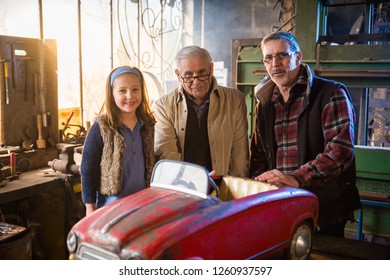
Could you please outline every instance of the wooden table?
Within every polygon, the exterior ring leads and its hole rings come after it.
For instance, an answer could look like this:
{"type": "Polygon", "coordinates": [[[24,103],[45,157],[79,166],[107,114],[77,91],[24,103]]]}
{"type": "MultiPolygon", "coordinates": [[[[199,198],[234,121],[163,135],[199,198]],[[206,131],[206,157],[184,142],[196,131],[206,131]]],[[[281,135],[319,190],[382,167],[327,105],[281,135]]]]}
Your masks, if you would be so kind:
{"type": "Polygon", "coordinates": [[[64,184],[63,180],[58,177],[58,173],[49,168],[45,168],[21,173],[18,178],[10,181],[7,181],[5,186],[0,188],[0,205],[6,203],[15,201],[32,196],[59,186],[64,184]]]}

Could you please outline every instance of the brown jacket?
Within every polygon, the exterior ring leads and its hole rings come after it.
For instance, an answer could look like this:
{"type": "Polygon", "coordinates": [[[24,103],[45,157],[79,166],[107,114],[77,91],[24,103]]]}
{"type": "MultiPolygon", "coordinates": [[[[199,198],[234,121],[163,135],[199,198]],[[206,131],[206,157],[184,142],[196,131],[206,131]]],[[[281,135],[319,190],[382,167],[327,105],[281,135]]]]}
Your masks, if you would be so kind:
{"type": "MultiPolygon", "coordinates": [[[[210,97],[210,102],[208,118],[208,129],[212,166],[216,173],[221,176],[230,175],[240,177],[247,177],[249,168],[249,153],[247,111],[244,94],[237,89],[229,88],[218,85],[216,79],[213,77],[213,85],[210,97]]],[[[183,90],[181,87],[169,94],[161,97],[153,103],[153,107],[156,120],[155,147],[156,156],[161,159],[183,160],[184,154],[185,132],[187,120],[187,106],[183,90]]]]}

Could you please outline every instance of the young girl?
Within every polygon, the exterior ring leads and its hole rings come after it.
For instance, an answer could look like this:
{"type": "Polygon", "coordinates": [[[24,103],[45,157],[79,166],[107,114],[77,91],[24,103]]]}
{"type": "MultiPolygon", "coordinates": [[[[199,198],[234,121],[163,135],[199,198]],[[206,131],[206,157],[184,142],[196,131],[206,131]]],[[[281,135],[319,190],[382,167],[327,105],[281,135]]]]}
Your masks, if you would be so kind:
{"type": "Polygon", "coordinates": [[[135,193],[145,188],[149,185],[151,174],[154,164],[154,128],[155,120],[149,106],[146,85],[141,71],[134,67],[123,66],[112,70],[107,79],[104,112],[98,115],[95,122],[90,128],[84,145],[80,170],[82,187],[82,195],[86,208],[86,215],[90,214],[95,210],[116,200],[135,193]]]}

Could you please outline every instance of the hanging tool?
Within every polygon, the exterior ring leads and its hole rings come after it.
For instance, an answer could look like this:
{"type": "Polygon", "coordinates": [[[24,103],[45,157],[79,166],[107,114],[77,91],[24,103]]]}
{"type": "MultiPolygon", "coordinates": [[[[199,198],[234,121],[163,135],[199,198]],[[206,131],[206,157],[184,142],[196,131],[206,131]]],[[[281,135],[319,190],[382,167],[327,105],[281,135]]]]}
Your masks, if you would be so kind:
{"type": "Polygon", "coordinates": [[[11,53],[11,63],[13,66],[12,68],[11,66],[12,73],[11,77],[12,82],[12,86],[14,89],[17,88],[16,81],[16,69],[15,52],[15,48],[13,43],[10,43],[11,53]]]}
{"type": "Polygon", "coordinates": [[[25,101],[28,101],[28,69],[28,63],[31,59],[31,57],[24,57],[17,60],[25,62],[24,63],[24,93],[25,101]]]}
{"type": "Polygon", "coordinates": [[[38,139],[36,141],[37,148],[40,149],[46,148],[46,142],[44,138],[43,140],[42,131],[42,116],[43,115],[39,114],[37,116],[37,121],[38,135],[38,139]]]}
{"type": "Polygon", "coordinates": [[[5,84],[6,104],[10,104],[10,100],[9,85],[9,69],[8,62],[6,61],[3,62],[4,66],[5,83],[5,84]]]}

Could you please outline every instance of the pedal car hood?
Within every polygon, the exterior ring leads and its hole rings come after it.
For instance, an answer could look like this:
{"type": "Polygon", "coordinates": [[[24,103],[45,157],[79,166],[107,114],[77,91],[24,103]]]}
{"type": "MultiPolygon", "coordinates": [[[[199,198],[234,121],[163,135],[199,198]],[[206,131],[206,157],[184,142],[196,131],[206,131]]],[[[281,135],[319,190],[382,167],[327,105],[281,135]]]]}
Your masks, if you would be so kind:
{"type": "MultiPolygon", "coordinates": [[[[140,248],[156,248],[160,247],[162,249],[175,240],[180,237],[175,234],[175,229],[180,228],[181,235],[186,229],[190,231],[193,225],[199,218],[198,213],[202,212],[203,209],[215,204],[219,203],[219,201],[211,198],[204,199],[183,193],[161,188],[149,188],[130,196],[122,199],[108,206],[95,211],[92,215],[83,219],[83,223],[79,223],[74,226],[73,231],[80,235],[81,239],[85,242],[114,251],[119,254],[124,248],[128,248],[124,251],[136,251],[140,248]],[[155,246],[151,245],[156,242],[160,242],[155,246]]],[[[152,256],[143,256],[143,258],[148,258],[152,256]]]]}

